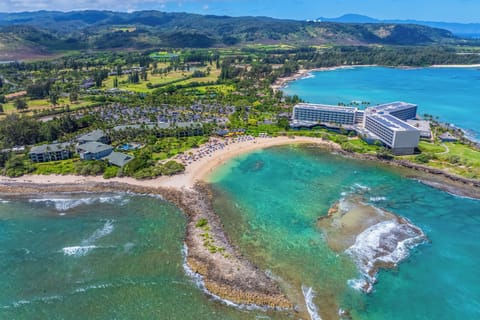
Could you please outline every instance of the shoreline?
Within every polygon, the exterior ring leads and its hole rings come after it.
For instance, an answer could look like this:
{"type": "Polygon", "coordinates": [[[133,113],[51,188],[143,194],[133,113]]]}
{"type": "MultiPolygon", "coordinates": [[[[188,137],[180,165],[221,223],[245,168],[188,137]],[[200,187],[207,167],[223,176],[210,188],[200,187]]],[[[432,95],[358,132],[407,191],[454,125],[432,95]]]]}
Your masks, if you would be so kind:
{"type": "Polygon", "coordinates": [[[446,65],[432,65],[423,67],[421,66],[418,67],[414,66],[393,66],[371,65],[343,65],[328,67],[324,67],[308,69],[301,69],[294,73],[288,76],[282,77],[277,78],[274,83],[270,86],[273,91],[283,90],[289,83],[306,78],[310,76],[312,72],[332,71],[336,70],[356,68],[371,67],[383,67],[387,68],[408,69],[431,68],[480,68],[480,64],[474,64],[470,65],[466,64],[448,64],[446,65]]]}
{"type": "Polygon", "coordinates": [[[37,194],[42,189],[42,194],[87,192],[98,193],[129,193],[159,195],[165,200],[177,206],[184,214],[187,220],[184,242],[187,247],[186,262],[191,271],[202,277],[204,288],[207,293],[238,305],[255,305],[276,310],[288,310],[298,315],[304,315],[307,309],[303,301],[292,301],[293,297],[287,297],[277,281],[243,257],[224,231],[222,222],[212,207],[212,193],[205,181],[208,181],[214,171],[231,159],[240,155],[275,146],[301,144],[311,144],[349,158],[378,163],[405,171],[400,173],[406,178],[415,179],[430,186],[456,195],[480,199],[480,181],[458,177],[440,170],[406,162],[381,160],[372,155],[348,153],[335,143],[312,137],[283,137],[232,140],[222,148],[202,157],[187,165],[184,173],[169,177],[164,176],[151,180],[136,180],[132,178],[116,178],[107,180],[102,177],[62,176],[47,176],[33,175],[16,178],[0,178],[0,194],[21,195],[37,194]],[[205,228],[198,225],[203,218],[206,222],[205,228]]]}
{"type": "Polygon", "coordinates": [[[324,67],[309,69],[299,69],[298,71],[291,75],[284,77],[277,78],[277,80],[270,87],[275,91],[281,90],[287,86],[289,82],[297,81],[311,76],[311,73],[314,72],[331,71],[343,69],[349,69],[359,67],[377,67],[380,65],[340,65],[342,66],[324,67]]]}
{"type": "MultiPolygon", "coordinates": [[[[27,183],[41,185],[62,184],[108,183],[122,183],[138,187],[157,188],[157,187],[168,188],[179,190],[188,189],[192,190],[197,182],[208,180],[209,175],[217,168],[236,156],[263,149],[275,146],[293,144],[306,144],[311,143],[335,150],[340,150],[340,146],[330,141],[325,141],[320,138],[308,137],[299,137],[291,138],[284,136],[272,138],[258,138],[250,140],[235,142],[233,138],[225,147],[186,165],[186,169],[183,173],[171,176],[162,176],[155,179],[147,180],[139,180],[128,177],[105,179],[101,176],[52,175],[27,175],[16,178],[0,177],[0,193],[5,185],[18,183],[23,184],[27,183]]],[[[199,152],[200,148],[191,150],[199,152]]]]}

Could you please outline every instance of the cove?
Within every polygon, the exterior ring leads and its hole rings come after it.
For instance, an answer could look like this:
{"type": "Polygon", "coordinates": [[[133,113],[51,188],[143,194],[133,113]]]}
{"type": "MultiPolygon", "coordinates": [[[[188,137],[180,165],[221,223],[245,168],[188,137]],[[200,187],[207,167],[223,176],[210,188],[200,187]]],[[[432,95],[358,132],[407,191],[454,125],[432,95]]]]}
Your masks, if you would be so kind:
{"type": "Polygon", "coordinates": [[[349,311],[353,319],[471,319],[480,317],[480,272],[477,267],[480,244],[476,241],[480,228],[480,201],[457,197],[427,186],[415,180],[409,179],[393,169],[375,163],[344,158],[315,147],[283,146],[253,153],[237,158],[218,170],[211,178],[217,191],[216,210],[224,222],[226,231],[248,259],[279,277],[291,294],[301,296],[301,286],[311,287],[316,293],[314,301],[323,319],[338,319],[338,307],[349,311]],[[380,272],[373,292],[367,295],[349,286],[349,280],[358,276],[358,270],[348,255],[334,253],[326,244],[325,238],[316,225],[318,217],[325,215],[333,203],[350,194],[360,194],[367,203],[395,213],[407,219],[423,230],[430,241],[412,249],[408,258],[395,269],[380,272]]]}

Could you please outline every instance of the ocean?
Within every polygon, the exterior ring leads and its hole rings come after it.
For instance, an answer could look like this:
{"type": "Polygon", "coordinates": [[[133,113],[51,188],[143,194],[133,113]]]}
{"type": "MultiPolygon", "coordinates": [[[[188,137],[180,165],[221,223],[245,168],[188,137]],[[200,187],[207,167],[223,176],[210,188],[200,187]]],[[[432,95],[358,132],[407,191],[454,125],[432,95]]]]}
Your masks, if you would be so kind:
{"type": "Polygon", "coordinates": [[[298,292],[302,286],[312,288],[315,293],[314,302],[322,319],[338,319],[338,309],[348,310],[354,319],[480,319],[480,271],[477,267],[479,261],[480,201],[455,196],[429,187],[390,168],[375,163],[349,159],[323,151],[316,147],[285,146],[254,153],[238,158],[219,170],[212,179],[218,194],[216,205],[227,231],[248,258],[264,269],[268,269],[286,283],[285,287],[291,292],[298,292]],[[394,269],[379,271],[378,281],[370,295],[356,289],[354,279],[361,278],[359,269],[347,253],[337,254],[326,245],[325,237],[316,224],[318,218],[324,216],[335,202],[350,195],[359,195],[367,203],[404,217],[423,230],[429,240],[407,251],[408,257],[394,269]]]}
{"type": "MultiPolygon", "coordinates": [[[[455,196],[432,188],[406,177],[404,173],[376,163],[349,159],[309,146],[282,146],[255,152],[234,159],[216,171],[212,177],[212,187],[216,195],[214,205],[224,224],[227,233],[245,256],[278,280],[284,290],[299,302],[308,301],[313,319],[337,319],[340,308],[349,312],[354,319],[475,319],[480,317],[480,273],[479,264],[480,201],[455,196]],[[394,270],[381,270],[372,292],[368,295],[355,288],[354,280],[363,277],[351,254],[333,252],[326,243],[324,234],[317,226],[318,217],[325,216],[332,203],[350,195],[358,195],[367,203],[404,217],[423,230],[428,240],[408,250],[406,258],[394,270]]],[[[184,216],[176,207],[158,198],[127,194],[60,194],[45,196],[1,197],[0,205],[0,319],[296,319],[294,313],[255,310],[239,310],[214,299],[203,293],[185,271],[183,258],[184,216]]]]}
{"type": "Polygon", "coordinates": [[[0,319],[237,319],[242,320],[269,315],[262,311],[245,312],[215,301],[204,294],[184,271],[183,242],[186,221],[182,213],[172,205],[160,199],[146,196],[102,194],[59,194],[42,197],[3,197],[0,204],[0,319]]]}
{"type": "Polygon", "coordinates": [[[442,121],[449,123],[466,130],[468,137],[480,142],[480,114],[478,104],[480,97],[480,68],[417,68],[409,69],[378,67],[353,67],[351,68],[312,72],[310,77],[289,83],[284,92],[289,95],[296,94],[307,102],[337,105],[339,103],[349,104],[353,102],[368,102],[373,105],[397,101],[405,101],[418,105],[418,115],[430,114],[442,121]]]}

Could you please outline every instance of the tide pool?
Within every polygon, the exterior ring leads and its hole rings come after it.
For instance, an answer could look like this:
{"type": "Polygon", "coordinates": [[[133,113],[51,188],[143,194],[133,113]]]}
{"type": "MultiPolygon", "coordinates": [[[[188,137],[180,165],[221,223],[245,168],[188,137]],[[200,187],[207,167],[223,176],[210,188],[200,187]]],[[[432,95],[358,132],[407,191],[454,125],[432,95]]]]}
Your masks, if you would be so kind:
{"type": "Polygon", "coordinates": [[[296,94],[307,102],[337,105],[339,103],[349,104],[354,101],[361,102],[368,102],[373,105],[397,101],[403,101],[418,104],[418,115],[428,114],[438,117],[441,121],[450,123],[467,131],[468,135],[476,140],[480,140],[480,70],[476,68],[429,68],[407,69],[376,67],[354,67],[351,68],[312,72],[312,77],[310,77],[289,83],[283,90],[288,95],[296,94]]]}

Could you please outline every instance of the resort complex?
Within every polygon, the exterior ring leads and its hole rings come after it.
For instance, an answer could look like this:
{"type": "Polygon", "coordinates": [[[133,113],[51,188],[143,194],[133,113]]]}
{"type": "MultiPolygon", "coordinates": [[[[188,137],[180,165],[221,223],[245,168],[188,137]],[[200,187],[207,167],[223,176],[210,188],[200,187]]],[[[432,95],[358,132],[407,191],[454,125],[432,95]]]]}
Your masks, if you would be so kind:
{"type": "Polygon", "coordinates": [[[379,141],[391,149],[395,155],[413,154],[415,149],[418,145],[421,134],[420,130],[405,121],[416,118],[417,109],[417,105],[403,102],[394,102],[370,107],[365,110],[360,110],[354,107],[334,106],[319,104],[309,104],[305,103],[297,104],[293,110],[293,119],[290,125],[295,128],[304,127],[311,127],[319,124],[333,127],[356,131],[363,138],[367,141],[379,141]]]}
{"type": "Polygon", "coordinates": [[[81,160],[105,160],[109,163],[118,167],[122,167],[135,158],[131,155],[125,154],[118,152],[114,152],[114,148],[109,143],[109,138],[103,130],[95,130],[93,131],[77,137],[76,142],[72,141],[63,143],[46,144],[32,147],[29,153],[29,156],[32,161],[37,163],[70,159],[75,154],[71,151],[74,149],[81,160]]]}

